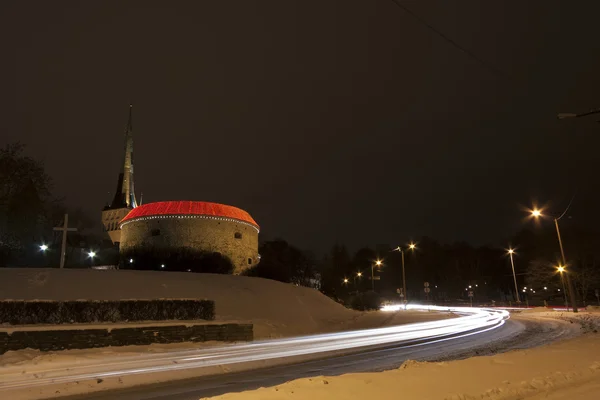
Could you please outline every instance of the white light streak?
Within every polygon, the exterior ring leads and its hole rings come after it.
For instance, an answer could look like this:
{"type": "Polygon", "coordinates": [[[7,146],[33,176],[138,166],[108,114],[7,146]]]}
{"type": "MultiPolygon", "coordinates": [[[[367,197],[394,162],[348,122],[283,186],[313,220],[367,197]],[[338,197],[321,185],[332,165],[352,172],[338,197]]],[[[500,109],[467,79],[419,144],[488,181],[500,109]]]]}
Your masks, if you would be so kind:
{"type": "Polygon", "coordinates": [[[232,364],[237,364],[307,355],[313,355],[351,350],[358,351],[367,347],[392,345],[411,346],[428,345],[422,341],[437,342],[482,333],[502,326],[510,314],[506,310],[463,307],[449,307],[410,305],[393,305],[383,307],[381,311],[397,311],[401,309],[428,311],[453,312],[461,316],[456,318],[373,329],[324,334],[283,339],[277,339],[183,351],[171,351],[166,353],[144,354],[106,358],[100,360],[74,361],[69,365],[63,363],[60,368],[49,368],[39,375],[34,375],[34,371],[4,374],[0,383],[0,391],[11,389],[81,381],[88,379],[94,379],[211,367],[232,364]]]}

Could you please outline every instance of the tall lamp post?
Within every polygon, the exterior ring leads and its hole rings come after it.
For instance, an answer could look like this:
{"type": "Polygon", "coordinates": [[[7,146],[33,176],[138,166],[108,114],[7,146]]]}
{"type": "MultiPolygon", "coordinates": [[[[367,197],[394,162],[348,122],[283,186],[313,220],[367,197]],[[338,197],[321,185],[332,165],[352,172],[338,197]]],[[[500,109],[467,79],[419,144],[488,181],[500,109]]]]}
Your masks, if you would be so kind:
{"type": "MultiPolygon", "coordinates": [[[[399,251],[401,254],[402,273],[403,293],[404,297],[404,301],[405,305],[408,301],[407,296],[406,284],[405,273],[405,265],[404,250],[399,246],[393,251],[399,251]]],[[[413,251],[416,249],[416,245],[414,243],[410,243],[408,247],[409,249],[413,251]]]]}
{"type": "Polygon", "coordinates": [[[371,277],[372,287],[372,291],[374,291],[374,267],[381,267],[382,263],[382,260],[377,259],[372,265],[371,263],[371,277]]]}
{"type": "MultiPolygon", "coordinates": [[[[562,266],[566,276],[567,285],[569,293],[569,297],[571,302],[574,314],[578,312],[578,309],[576,303],[575,293],[572,282],[570,278],[570,274],[566,270],[567,264],[563,247],[558,221],[565,215],[569,208],[570,204],[567,208],[559,217],[553,217],[556,230],[561,254],[562,266]]],[[[535,218],[539,218],[543,216],[541,210],[537,209],[532,209],[531,215],[535,218]]],[[[561,274],[562,277],[562,271],[561,274]]]]}
{"type": "Polygon", "coordinates": [[[362,276],[362,272],[359,271],[354,277],[354,286],[357,293],[358,293],[358,288],[356,284],[356,277],[361,278],[362,276]]]}
{"type": "Polygon", "coordinates": [[[565,306],[566,306],[568,312],[568,305],[567,296],[565,288],[565,283],[563,274],[565,271],[565,267],[563,266],[558,266],[556,270],[560,273],[562,286],[564,295],[565,306]]]}
{"type": "Polygon", "coordinates": [[[508,251],[511,263],[513,275],[515,287],[516,303],[520,303],[519,293],[518,292],[518,288],[513,258],[514,250],[515,249],[509,248],[508,251]]]}

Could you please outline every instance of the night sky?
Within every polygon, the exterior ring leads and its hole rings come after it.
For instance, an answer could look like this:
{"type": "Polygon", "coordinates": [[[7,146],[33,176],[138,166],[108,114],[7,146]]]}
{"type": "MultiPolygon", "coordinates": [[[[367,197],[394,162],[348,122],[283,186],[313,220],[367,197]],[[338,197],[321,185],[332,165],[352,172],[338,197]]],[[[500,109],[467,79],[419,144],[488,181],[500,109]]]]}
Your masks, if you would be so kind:
{"type": "Polygon", "coordinates": [[[28,153],[43,160],[55,183],[55,192],[73,206],[79,206],[99,221],[101,209],[115,189],[123,155],[123,135],[130,100],[134,105],[135,183],[145,202],[164,200],[203,200],[230,204],[248,210],[262,227],[261,239],[281,237],[299,246],[320,251],[339,241],[352,247],[397,242],[427,234],[443,241],[466,240],[474,244],[499,244],[523,225],[521,206],[552,201],[560,209],[577,190],[571,217],[592,227],[599,222],[600,117],[557,121],[557,112],[582,112],[600,105],[600,1],[507,1],[455,0],[400,1],[415,13],[491,67],[461,51],[394,4],[392,0],[150,1],[4,1],[0,2],[0,145],[18,140],[28,145],[28,153]]]}

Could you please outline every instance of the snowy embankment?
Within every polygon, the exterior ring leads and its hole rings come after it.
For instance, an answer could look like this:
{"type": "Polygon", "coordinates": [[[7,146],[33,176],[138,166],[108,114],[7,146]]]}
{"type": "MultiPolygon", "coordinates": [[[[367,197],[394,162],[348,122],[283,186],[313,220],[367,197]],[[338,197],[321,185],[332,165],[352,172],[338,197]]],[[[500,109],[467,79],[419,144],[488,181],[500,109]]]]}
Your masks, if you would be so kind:
{"type": "Polygon", "coordinates": [[[578,337],[531,349],[514,351],[496,355],[446,362],[427,362],[407,361],[398,369],[384,372],[351,374],[334,377],[321,377],[295,380],[278,386],[239,393],[233,393],[211,398],[215,400],[279,400],[292,398],[316,400],[335,399],[362,399],[370,397],[381,400],[401,398],[405,400],[473,400],[478,399],[501,400],[515,399],[580,400],[598,400],[600,394],[600,314],[583,312],[578,315],[556,312],[532,313],[526,313],[526,318],[555,318],[579,324],[584,334],[578,337]]]}
{"type": "Polygon", "coordinates": [[[424,321],[450,317],[446,314],[415,312],[392,315],[376,312],[367,313],[352,311],[333,301],[316,290],[259,278],[227,275],[148,271],[114,270],[101,271],[97,270],[47,269],[24,268],[20,269],[0,269],[0,300],[82,300],[164,299],[205,299],[214,300],[216,305],[216,322],[249,322],[254,324],[254,335],[256,339],[271,338],[377,327],[424,321]]]}

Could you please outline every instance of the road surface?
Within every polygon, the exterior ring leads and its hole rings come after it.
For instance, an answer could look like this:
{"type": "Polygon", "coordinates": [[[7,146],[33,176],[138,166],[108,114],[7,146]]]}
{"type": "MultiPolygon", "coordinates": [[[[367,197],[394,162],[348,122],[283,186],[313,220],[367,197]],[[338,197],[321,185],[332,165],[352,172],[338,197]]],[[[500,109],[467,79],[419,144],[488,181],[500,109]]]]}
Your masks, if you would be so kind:
{"type": "Polygon", "coordinates": [[[296,378],[323,375],[335,375],[352,372],[376,371],[394,368],[407,359],[439,359],[450,355],[473,354],[473,349],[490,349],[490,343],[521,335],[527,329],[523,323],[510,320],[506,311],[482,309],[456,308],[452,310],[460,314],[458,318],[392,327],[258,342],[187,351],[142,355],[126,359],[83,362],[48,370],[3,376],[0,385],[0,395],[14,390],[39,387],[49,389],[46,393],[66,393],[70,391],[52,391],[59,385],[73,385],[96,380],[99,385],[88,385],[91,390],[102,390],[108,382],[125,377],[151,377],[144,382],[175,379],[187,376],[208,375],[191,379],[139,386],[128,389],[84,395],[72,399],[151,399],[190,400],[224,393],[274,385],[296,378]],[[214,370],[225,367],[238,372],[222,374],[223,370],[214,370]],[[265,362],[275,366],[264,369],[265,362]]]}

